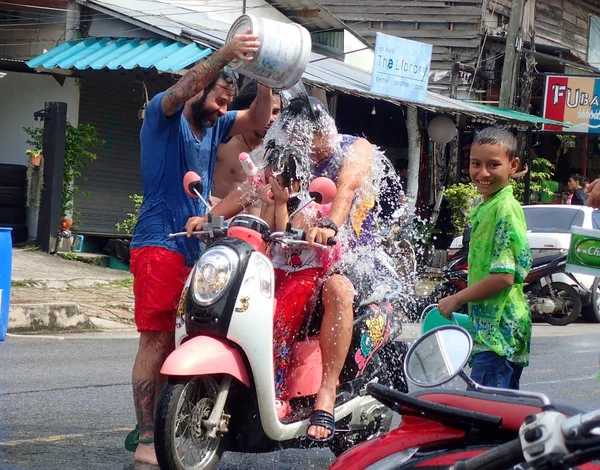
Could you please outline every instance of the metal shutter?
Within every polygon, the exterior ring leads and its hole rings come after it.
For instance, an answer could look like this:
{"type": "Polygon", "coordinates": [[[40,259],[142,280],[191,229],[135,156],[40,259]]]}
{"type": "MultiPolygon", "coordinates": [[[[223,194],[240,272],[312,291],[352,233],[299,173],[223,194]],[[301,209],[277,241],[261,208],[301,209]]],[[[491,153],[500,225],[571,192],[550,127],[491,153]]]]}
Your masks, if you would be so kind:
{"type": "Polygon", "coordinates": [[[156,93],[167,89],[173,82],[170,75],[159,75],[153,71],[115,71],[90,71],[83,73],[81,79],[79,124],[92,124],[96,127],[102,139],[106,141],[104,145],[94,150],[98,158],[82,170],[83,177],[76,181],[79,191],[75,198],[74,208],[80,219],[77,230],[83,232],[106,234],[117,233],[115,224],[123,220],[128,212],[133,211],[133,205],[129,199],[130,194],[142,194],[139,135],[142,121],[138,119],[138,112],[142,106],[142,80],[147,85],[150,100],[156,93]],[[90,193],[89,197],[83,196],[86,192],[90,193]]]}

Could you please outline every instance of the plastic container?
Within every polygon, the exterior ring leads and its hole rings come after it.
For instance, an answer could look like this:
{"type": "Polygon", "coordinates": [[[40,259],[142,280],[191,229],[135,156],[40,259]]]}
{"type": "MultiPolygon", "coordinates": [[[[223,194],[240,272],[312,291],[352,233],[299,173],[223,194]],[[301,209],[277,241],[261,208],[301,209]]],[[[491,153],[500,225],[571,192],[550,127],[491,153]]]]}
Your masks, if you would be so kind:
{"type": "Polygon", "coordinates": [[[8,322],[10,302],[11,276],[12,268],[12,241],[11,234],[12,228],[8,228],[0,227],[0,341],[4,340],[6,336],[8,328],[8,322]]]}
{"type": "Polygon", "coordinates": [[[71,251],[74,252],[81,253],[84,247],[84,235],[78,234],[74,236],[74,242],[71,248],[71,251]]]}
{"type": "Polygon", "coordinates": [[[434,308],[428,312],[422,322],[421,334],[424,334],[431,330],[442,326],[453,325],[457,325],[465,329],[468,329],[468,315],[456,312],[452,312],[452,319],[448,319],[440,314],[437,308],[434,308]]]}
{"type": "Polygon", "coordinates": [[[230,68],[256,80],[276,90],[284,90],[290,88],[301,79],[309,60],[312,46],[311,36],[306,28],[294,23],[283,23],[247,14],[241,16],[234,22],[229,31],[226,40],[226,44],[237,34],[243,34],[250,30],[259,37],[260,45],[259,50],[252,61],[247,62],[236,59],[229,64],[230,68]]]}

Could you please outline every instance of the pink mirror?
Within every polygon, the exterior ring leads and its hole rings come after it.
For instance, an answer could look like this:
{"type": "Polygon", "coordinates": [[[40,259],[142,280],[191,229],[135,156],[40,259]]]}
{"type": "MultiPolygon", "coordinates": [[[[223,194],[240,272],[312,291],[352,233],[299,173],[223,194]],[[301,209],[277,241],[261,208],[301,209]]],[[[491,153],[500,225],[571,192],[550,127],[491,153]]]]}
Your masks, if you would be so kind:
{"type": "Polygon", "coordinates": [[[197,173],[192,171],[188,171],[185,175],[183,181],[183,186],[185,191],[189,196],[193,198],[197,198],[201,196],[203,190],[203,186],[201,178],[197,173]]]}
{"type": "Polygon", "coordinates": [[[314,198],[317,203],[325,205],[326,204],[330,204],[336,196],[337,190],[335,183],[331,179],[324,177],[318,177],[311,182],[309,186],[309,195],[314,198]]]}

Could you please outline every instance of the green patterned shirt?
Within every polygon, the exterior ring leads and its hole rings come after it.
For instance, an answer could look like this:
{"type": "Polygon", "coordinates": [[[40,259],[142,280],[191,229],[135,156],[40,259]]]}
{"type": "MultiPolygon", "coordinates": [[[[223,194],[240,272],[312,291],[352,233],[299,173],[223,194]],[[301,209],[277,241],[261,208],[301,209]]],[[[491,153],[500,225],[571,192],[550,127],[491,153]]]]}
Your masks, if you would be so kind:
{"type": "Polygon", "coordinates": [[[523,282],[531,267],[532,257],[526,234],[527,229],[523,210],[513,195],[512,185],[508,186],[496,193],[489,201],[480,203],[472,212],[471,219],[473,224],[469,248],[468,269],[468,282],[470,287],[493,273],[509,273],[514,275],[514,285],[484,300],[469,302],[469,319],[470,329],[474,342],[474,354],[485,351],[491,351],[521,366],[528,366],[532,326],[530,310],[523,293],[523,282]]]}

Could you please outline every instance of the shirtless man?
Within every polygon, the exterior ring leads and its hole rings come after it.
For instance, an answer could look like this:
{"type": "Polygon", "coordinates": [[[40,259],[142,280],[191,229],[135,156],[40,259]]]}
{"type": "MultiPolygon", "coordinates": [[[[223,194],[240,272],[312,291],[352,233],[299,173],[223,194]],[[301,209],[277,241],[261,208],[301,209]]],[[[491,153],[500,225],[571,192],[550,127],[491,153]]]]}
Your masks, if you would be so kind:
{"type": "MultiPolygon", "coordinates": [[[[247,176],[238,159],[240,152],[250,152],[260,146],[266,133],[281,111],[282,103],[278,92],[273,91],[270,121],[266,127],[234,136],[226,143],[221,144],[217,151],[217,158],[211,195],[211,205],[215,205],[228,194],[237,188],[246,180],[247,176]]],[[[257,82],[251,81],[244,86],[238,95],[232,102],[231,110],[248,110],[258,93],[257,82]]],[[[260,216],[260,207],[248,208],[248,212],[260,216]]]]}

